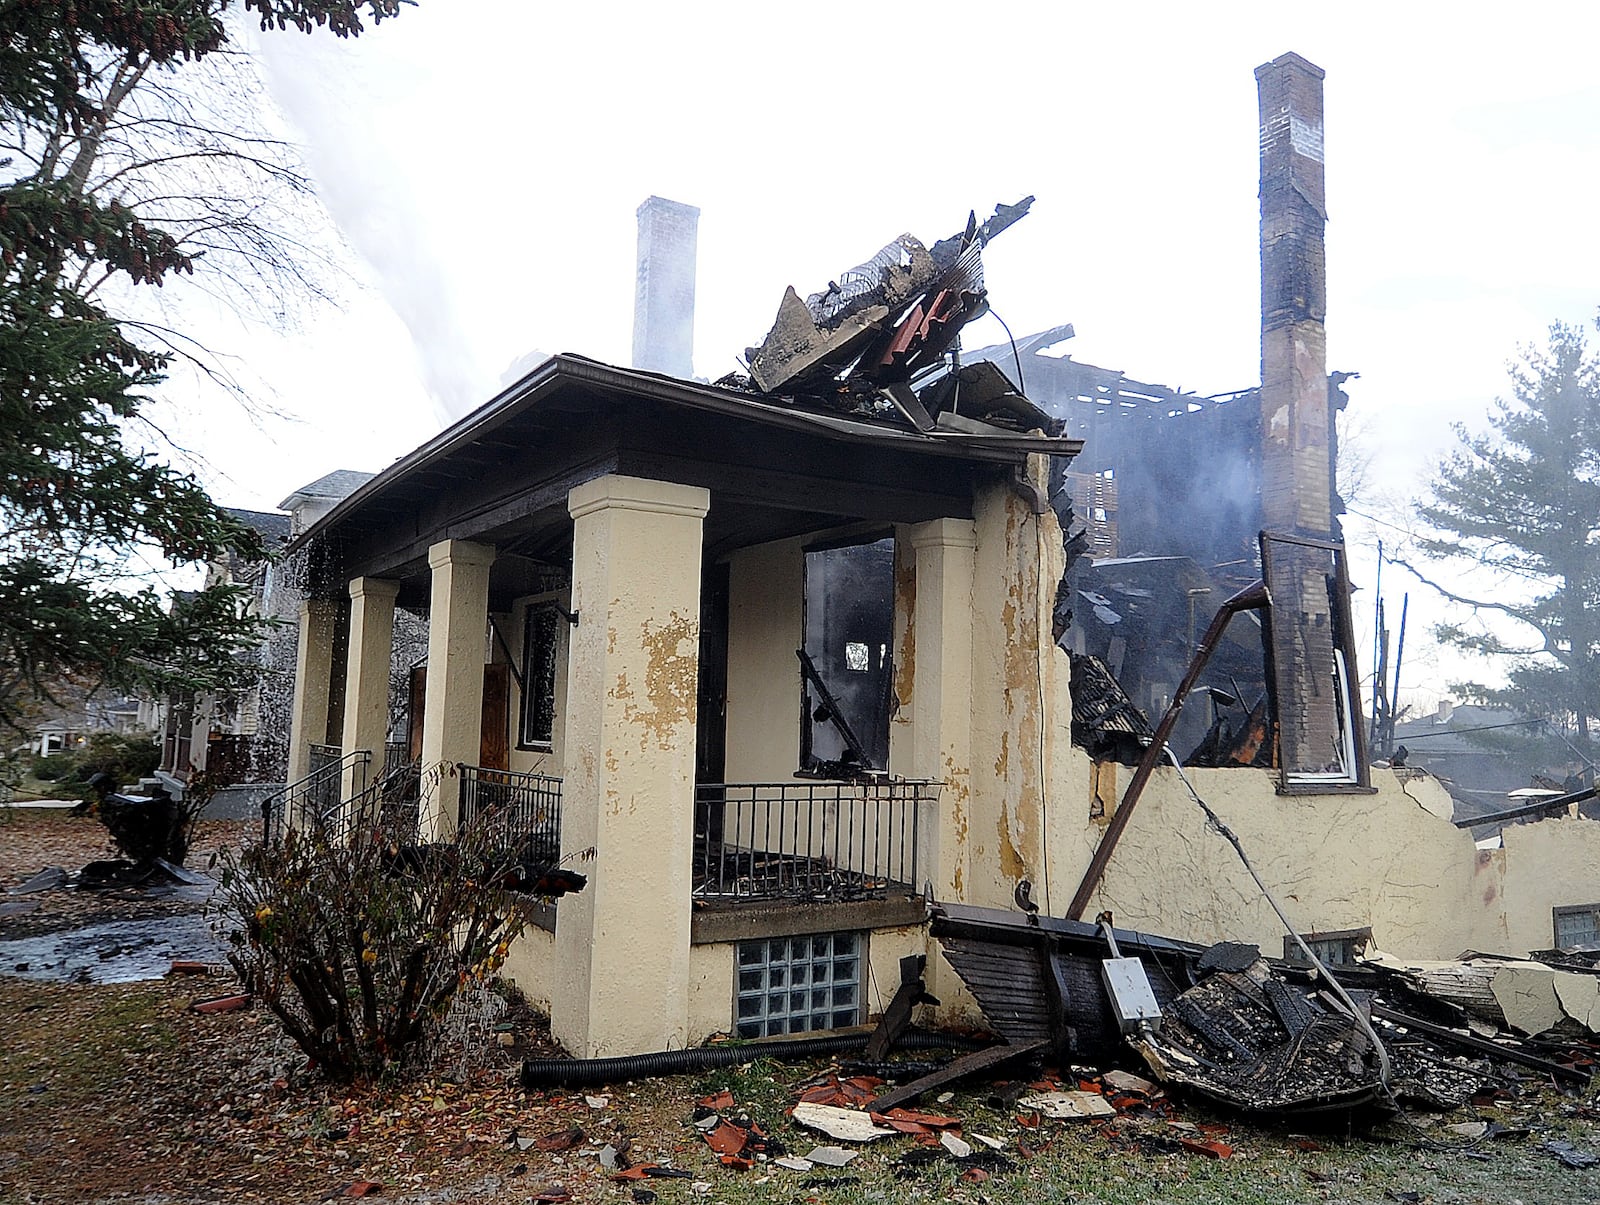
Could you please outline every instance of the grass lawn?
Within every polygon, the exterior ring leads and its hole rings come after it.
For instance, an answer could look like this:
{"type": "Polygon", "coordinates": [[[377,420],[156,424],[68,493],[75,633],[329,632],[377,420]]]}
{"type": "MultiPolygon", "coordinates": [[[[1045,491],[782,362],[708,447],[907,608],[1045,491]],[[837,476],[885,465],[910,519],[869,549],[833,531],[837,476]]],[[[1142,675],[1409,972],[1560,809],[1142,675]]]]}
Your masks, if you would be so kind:
{"type": "Polygon", "coordinates": [[[848,1167],[795,1173],[762,1161],[742,1172],[723,1167],[692,1124],[696,1101],[726,1088],[749,1116],[793,1155],[832,1141],[799,1128],[788,1115],[804,1084],[831,1065],[757,1062],[742,1068],[579,1091],[523,1092],[515,1083],[516,1050],[485,1049],[478,1066],[451,1066],[419,1082],[349,1090],[322,1083],[259,1010],[201,1017],[185,1008],[193,997],[225,991],[227,982],[209,978],[114,986],[60,986],[0,978],[0,1202],[90,1202],[134,1197],[173,1203],[231,1200],[313,1201],[343,1196],[358,1180],[382,1184],[379,1200],[417,1202],[542,1200],[696,1202],[875,1203],[915,1200],[1142,1203],[1147,1202],[1485,1202],[1547,1205],[1600,1200],[1600,1169],[1568,1170],[1539,1144],[1553,1138],[1600,1151],[1600,1116],[1590,1098],[1529,1086],[1501,1105],[1366,1132],[1285,1130],[1243,1123],[1186,1102],[1157,1113],[1136,1110],[1104,1124],[1051,1122],[1001,1103],[995,1083],[976,1082],[930,1108],[959,1118],[974,1155],[964,1160],[900,1134],[863,1147],[848,1167]],[[615,1182],[596,1156],[609,1143],[630,1159],[683,1169],[691,1178],[615,1182]],[[1481,1115],[1531,1134],[1472,1144],[1442,1127],[1481,1115]],[[1225,1143],[1235,1153],[1222,1159],[1171,1149],[1185,1135],[1225,1143]],[[562,1153],[527,1142],[578,1127],[584,1138],[562,1153]],[[989,1152],[976,1133],[1001,1141],[999,1153],[989,1152]]]}

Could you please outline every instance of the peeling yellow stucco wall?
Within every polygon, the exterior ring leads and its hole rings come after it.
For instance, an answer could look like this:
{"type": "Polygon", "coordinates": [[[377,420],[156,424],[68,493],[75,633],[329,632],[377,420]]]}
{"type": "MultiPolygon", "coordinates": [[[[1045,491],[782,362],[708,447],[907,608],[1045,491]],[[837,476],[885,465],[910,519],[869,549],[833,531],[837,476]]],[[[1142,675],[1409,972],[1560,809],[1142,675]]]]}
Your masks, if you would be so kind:
{"type": "MultiPolygon", "coordinates": [[[[1016,883],[1026,877],[1038,887],[1054,875],[1055,852],[1048,849],[1044,834],[1056,789],[1050,767],[1055,717],[1071,713],[1065,662],[1051,640],[1051,610],[1063,560],[1061,531],[1054,512],[1034,515],[1023,497],[1002,479],[977,492],[974,504],[976,541],[972,613],[971,736],[972,764],[985,770],[972,776],[967,852],[971,878],[963,895],[966,903],[1009,908],[1016,883]]],[[[1035,464],[1030,471],[1041,479],[1044,466],[1035,464]]]]}

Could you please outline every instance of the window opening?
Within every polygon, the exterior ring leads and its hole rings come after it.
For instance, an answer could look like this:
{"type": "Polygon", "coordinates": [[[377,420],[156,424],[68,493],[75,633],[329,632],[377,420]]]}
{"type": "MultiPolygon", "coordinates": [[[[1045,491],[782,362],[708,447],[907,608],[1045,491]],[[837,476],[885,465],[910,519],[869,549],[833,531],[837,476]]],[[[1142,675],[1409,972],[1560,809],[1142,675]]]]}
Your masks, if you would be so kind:
{"type": "Polygon", "coordinates": [[[1600,943],[1600,904],[1566,906],[1553,909],[1555,948],[1565,950],[1600,943]]]}
{"type": "Polygon", "coordinates": [[[805,551],[803,648],[799,650],[802,667],[802,714],[801,773],[844,778],[863,771],[887,769],[893,674],[892,656],[894,609],[894,539],[890,537],[871,542],[805,551]]]}
{"type": "Polygon", "coordinates": [[[744,941],[737,944],[735,1016],[739,1038],[771,1037],[854,1026],[861,1021],[861,965],[866,936],[859,932],[842,932],[744,941]]]}
{"type": "Polygon", "coordinates": [[[519,722],[519,748],[549,748],[553,740],[557,660],[563,623],[560,610],[554,600],[530,603],[525,612],[522,654],[521,699],[519,722]]]}
{"type": "MultiPolygon", "coordinates": [[[[1345,966],[1354,964],[1371,944],[1372,934],[1370,926],[1357,929],[1302,934],[1302,939],[1323,964],[1329,966],[1345,966]]],[[[1305,958],[1297,943],[1291,937],[1284,937],[1284,959],[1293,963],[1304,964],[1305,958]]]]}

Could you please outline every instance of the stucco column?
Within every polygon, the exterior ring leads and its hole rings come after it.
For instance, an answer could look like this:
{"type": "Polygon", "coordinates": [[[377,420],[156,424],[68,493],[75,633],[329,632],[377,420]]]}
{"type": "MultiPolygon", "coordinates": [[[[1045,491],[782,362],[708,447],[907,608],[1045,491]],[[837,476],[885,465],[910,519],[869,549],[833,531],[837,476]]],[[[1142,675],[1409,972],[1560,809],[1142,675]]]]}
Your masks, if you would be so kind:
{"type": "Polygon", "coordinates": [[[971,520],[940,519],[911,528],[915,581],[913,713],[913,775],[943,783],[935,816],[923,816],[923,841],[918,853],[920,878],[933,883],[935,899],[964,902],[968,886],[967,833],[969,823],[972,703],[972,605],[976,535],[971,520]]]}
{"type": "Polygon", "coordinates": [[[291,784],[305,778],[310,770],[310,745],[326,742],[337,605],[331,599],[311,598],[300,602],[298,639],[287,778],[291,784]]]}
{"type": "Polygon", "coordinates": [[[581,485],[568,494],[574,529],[572,604],[579,617],[569,648],[565,782],[562,809],[562,849],[568,856],[592,849],[586,890],[562,899],[556,931],[557,976],[551,992],[552,1032],[578,1057],[627,1054],[682,1046],[695,1037],[687,1032],[702,521],[710,501],[706,489],[609,475],[581,485]]]}
{"type": "Polygon", "coordinates": [[[361,791],[382,769],[388,725],[388,702],[395,602],[400,584],[395,581],[363,577],[349,582],[351,606],[341,749],[345,755],[364,750],[373,757],[367,768],[353,765],[345,769],[341,798],[348,801],[361,791]]]}
{"type": "Polygon", "coordinates": [[[453,768],[459,763],[477,764],[481,743],[483,676],[487,630],[489,570],[495,556],[494,547],[462,541],[443,541],[429,547],[429,564],[432,571],[427,670],[424,696],[421,762],[423,779],[421,828],[424,840],[453,834],[458,817],[459,781],[453,768]]]}

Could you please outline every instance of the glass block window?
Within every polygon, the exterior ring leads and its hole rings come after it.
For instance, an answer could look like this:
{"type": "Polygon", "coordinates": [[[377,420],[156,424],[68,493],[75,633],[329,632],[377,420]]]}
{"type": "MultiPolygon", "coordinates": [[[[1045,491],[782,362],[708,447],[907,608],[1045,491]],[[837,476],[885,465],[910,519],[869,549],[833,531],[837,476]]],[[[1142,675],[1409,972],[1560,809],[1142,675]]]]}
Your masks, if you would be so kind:
{"type": "Polygon", "coordinates": [[[1600,942],[1600,905],[1572,906],[1554,909],[1555,948],[1568,949],[1600,942]]]}
{"type": "Polygon", "coordinates": [[[742,1038],[770,1037],[853,1026],[861,1020],[862,966],[865,944],[864,933],[842,932],[743,941],[737,944],[735,1018],[736,1034],[742,1038]]]}

